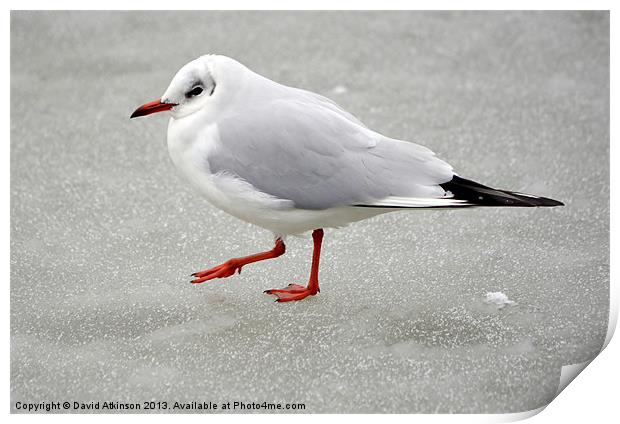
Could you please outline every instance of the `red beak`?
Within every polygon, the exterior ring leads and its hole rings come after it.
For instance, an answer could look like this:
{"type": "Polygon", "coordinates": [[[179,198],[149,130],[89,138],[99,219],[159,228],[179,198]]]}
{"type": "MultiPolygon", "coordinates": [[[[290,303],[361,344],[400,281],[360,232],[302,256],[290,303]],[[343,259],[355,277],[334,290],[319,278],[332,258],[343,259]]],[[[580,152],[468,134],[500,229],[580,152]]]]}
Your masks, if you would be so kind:
{"type": "Polygon", "coordinates": [[[130,119],[132,118],[149,115],[154,113],[166,111],[177,105],[173,103],[162,103],[160,99],[144,104],[134,111],[130,117],[130,119]]]}

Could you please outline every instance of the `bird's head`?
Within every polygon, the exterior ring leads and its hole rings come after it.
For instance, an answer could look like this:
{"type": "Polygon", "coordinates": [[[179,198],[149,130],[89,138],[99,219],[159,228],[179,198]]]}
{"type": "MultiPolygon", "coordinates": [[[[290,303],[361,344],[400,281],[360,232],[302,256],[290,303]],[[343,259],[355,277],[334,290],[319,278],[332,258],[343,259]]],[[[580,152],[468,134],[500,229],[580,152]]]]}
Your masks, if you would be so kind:
{"type": "Polygon", "coordinates": [[[218,79],[216,75],[216,67],[220,68],[233,60],[222,56],[207,55],[198,58],[188,63],[179,70],[160,99],[144,104],[134,111],[130,118],[138,117],[170,110],[175,118],[179,118],[189,115],[202,109],[213,102],[215,97],[218,93],[218,79]]]}

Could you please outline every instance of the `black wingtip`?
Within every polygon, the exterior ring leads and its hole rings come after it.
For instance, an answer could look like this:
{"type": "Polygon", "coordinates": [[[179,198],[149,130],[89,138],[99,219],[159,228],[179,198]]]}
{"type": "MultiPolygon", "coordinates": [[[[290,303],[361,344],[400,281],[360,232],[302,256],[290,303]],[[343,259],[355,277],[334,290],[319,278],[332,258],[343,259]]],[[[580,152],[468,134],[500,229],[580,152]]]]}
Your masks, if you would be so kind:
{"type": "Polygon", "coordinates": [[[534,206],[550,207],[561,206],[566,206],[563,202],[556,200],[548,198],[540,197],[535,198],[538,202],[538,204],[534,206]]]}
{"type": "Polygon", "coordinates": [[[455,199],[465,200],[469,203],[476,206],[494,206],[517,207],[547,207],[564,206],[563,202],[548,198],[504,190],[498,190],[464,178],[454,175],[452,180],[440,186],[453,195],[455,199]]]}

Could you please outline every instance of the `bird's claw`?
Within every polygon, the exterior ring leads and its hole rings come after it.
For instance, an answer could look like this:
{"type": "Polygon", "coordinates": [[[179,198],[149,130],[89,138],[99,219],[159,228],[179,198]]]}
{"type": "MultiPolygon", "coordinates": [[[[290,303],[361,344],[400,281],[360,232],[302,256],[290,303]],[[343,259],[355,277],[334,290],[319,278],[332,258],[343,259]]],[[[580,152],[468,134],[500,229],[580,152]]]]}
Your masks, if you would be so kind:
{"type": "Polygon", "coordinates": [[[306,297],[314,295],[319,292],[318,287],[314,290],[304,286],[297,284],[290,284],[286,287],[281,289],[273,289],[265,290],[263,293],[276,296],[275,302],[285,302],[299,300],[303,299],[306,297]]]}
{"type": "Polygon", "coordinates": [[[243,265],[238,263],[236,260],[232,259],[220,265],[210,269],[194,273],[192,275],[195,279],[190,282],[193,284],[197,284],[202,283],[206,281],[218,278],[225,278],[234,275],[236,271],[240,274],[241,269],[243,265]]]}

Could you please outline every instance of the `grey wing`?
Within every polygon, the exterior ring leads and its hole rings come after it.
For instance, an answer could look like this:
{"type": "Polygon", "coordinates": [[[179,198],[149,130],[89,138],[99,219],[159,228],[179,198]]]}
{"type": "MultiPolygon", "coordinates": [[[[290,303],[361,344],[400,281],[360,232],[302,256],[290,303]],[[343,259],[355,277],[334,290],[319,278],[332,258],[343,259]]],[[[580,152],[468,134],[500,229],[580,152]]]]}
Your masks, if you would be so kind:
{"type": "Polygon", "coordinates": [[[445,191],[438,185],[450,180],[453,175],[451,166],[438,159],[429,149],[416,144],[387,138],[358,124],[340,112],[313,102],[294,100],[275,100],[259,108],[239,110],[218,121],[219,145],[209,153],[208,160],[211,172],[232,174],[246,181],[260,191],[279,198],[293,201],[298,209],[325,209],[338,206],[372,204],[390,197],[421,198],[435,199],[445,197],[445,191]]]}
{"type": "Polygon", "coordinates": [[[312,105],[322,108],[326,108],[346,119],[360,126],[365,127],[365,125],[356,117],[341,107],[335,102],[328,98],[313,92],[301,89],[296,88],[292,90],[296,91],[298,96],[305,102],[312,105]]]}

